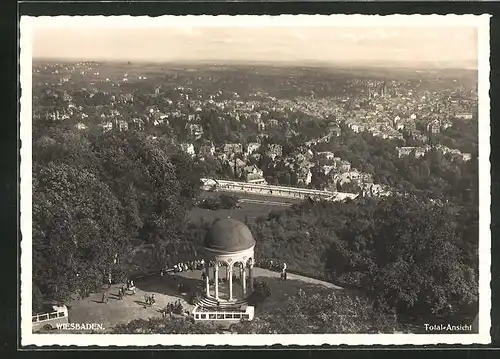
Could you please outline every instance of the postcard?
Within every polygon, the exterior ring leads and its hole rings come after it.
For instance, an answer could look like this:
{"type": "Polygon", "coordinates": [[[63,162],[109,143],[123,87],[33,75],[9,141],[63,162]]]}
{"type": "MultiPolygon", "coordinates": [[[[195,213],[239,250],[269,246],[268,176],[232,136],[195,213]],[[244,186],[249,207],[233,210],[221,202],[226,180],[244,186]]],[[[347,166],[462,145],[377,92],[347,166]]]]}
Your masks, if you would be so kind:
{"type": "Polygon", "coordinates": [[[490,342],[490,212],[489,15],[301,15],[293,16],[163,16],[159,17],[99,16],[20,17],[21,144],[21,342],[23,346],[200,346],[213,345],[250,346],[361,345],[486,344],[490,342]]]}

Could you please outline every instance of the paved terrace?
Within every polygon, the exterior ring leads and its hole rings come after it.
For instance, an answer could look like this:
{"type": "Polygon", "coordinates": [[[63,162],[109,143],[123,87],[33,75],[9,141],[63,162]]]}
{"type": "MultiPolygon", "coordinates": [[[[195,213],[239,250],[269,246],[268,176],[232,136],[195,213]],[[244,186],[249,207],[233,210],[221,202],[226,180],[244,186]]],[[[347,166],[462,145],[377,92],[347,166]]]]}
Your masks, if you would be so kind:
{"type": "MultiPolygon", "coordinates": [[[[183,283],[189,286],[202,284],[200,269],[176,274],[166,274],[162,280],[158,273],[135,281],[137,291],[135,295],[130,294],[119,300],[117,296],[121,284],[114,285],[108,289],[106,285],[102,290],[108,293],[109,303],[101,303],[102,293],[91,293],[88,298],[74,300],[68,304],[69,310],[69,319],[71,323],[96,323],[103,324],[107,332],[118,324],[125,324],[135,319],[147,319],[161,316],[160,310],[166,307],[168,303],[180,300],[185,310],[191,311],[195,308],[187,302],[186,296],[178,293],[177,284],[183,283]],[[155,295],[156,304],[152,306],[144,306],[145,293],[155,295]]],[[[343,289],[334,284],[299,275],[288,273],[288,280],[296,280],[311,284],[320,285],[334,289],[343,289]]],[[[253,275],[257,278],[264,277],[279,278],[281,273],[256,267],[253,275]]],[[[55,330],[50,333],[68,333],[61,330],[55,330]]]]}

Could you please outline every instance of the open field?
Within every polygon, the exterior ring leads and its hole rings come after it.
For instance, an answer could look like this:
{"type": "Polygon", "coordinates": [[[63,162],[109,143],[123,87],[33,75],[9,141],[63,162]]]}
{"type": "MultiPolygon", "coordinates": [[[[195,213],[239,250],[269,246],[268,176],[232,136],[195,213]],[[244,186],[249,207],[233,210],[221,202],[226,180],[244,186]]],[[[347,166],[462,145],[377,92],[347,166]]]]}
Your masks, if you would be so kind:
{"type": "Polygon", "coordinates": [[[251,193],[232,192],[228,191],[224,191],[214,192],[205,191],[201,193],[203,197],[215,197],[224,194],[224,195],[235,196],[243,200],[256,200],[274,202],[279,202],[291,204],[300,203],[301,199],[288,198],[276,196],[269,196],[251,193]]]}
{"type": "Polygon", "coordinates": [[[189,216],[192,221],[197,222],[201,221],[202,216],[207,220],[212,221],[218,218],[221,219],[230,217],[231,218],[242,221],[248,220],[249,221],[255,221],[259,217],[268,215],[273,210],[282,210],[285,208],[266,204],[248,203],[241,203],[241,208],[237,209],[231,209],[211,210],[200,208],[193,208],[190,212],[189,216]]]}
{"type": "Polygon", "coordinates": [[[235,195],[241,200],[240,204],[241,208],[237,209],[231,209],[227,210],[223,209],[219,210],[211,210],[195,207],[190,212],[190,219],[193,221],[200,221],[201,217],[211,221],[220,218],[220,219],[230,217],[241,221],[245,221],[245,217],[249,222],[254,221],[259,217],[266,216],[272,211],[276,211],[285,210],[289,206],[295,203],[300,203],[299,200],[285,198],[273,197],[250,194],[241,195],[228,192],[203,192],[203,196],[207,197],[216,196],[221,194],[230,195],[235,195]]]}

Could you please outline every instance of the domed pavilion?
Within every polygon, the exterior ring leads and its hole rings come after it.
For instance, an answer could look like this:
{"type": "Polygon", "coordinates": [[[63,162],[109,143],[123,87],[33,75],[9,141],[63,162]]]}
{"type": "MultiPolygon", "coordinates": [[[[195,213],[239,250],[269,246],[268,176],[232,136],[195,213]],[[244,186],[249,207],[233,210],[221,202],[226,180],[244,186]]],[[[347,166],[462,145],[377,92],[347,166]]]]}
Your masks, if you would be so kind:
{"type": "Polygon", "coordinates": [[[244,318],[249,320],[253,319],[253,307],[247,306],[247,300],[253,291],[253,274],[255,241],[249,228],[242,222],[229,218],[216,221],[207,233],[204,241],[205,255],[205,286],[204,297],[198,302],[197,306],[193,312],[195,319],[228,319],[232,320],[244,318]]]}

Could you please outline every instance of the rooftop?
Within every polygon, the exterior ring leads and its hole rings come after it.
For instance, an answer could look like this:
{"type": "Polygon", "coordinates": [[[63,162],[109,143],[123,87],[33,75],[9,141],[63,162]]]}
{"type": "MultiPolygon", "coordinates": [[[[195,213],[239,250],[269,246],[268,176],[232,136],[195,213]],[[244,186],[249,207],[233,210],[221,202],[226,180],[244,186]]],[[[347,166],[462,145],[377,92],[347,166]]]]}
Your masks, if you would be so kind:
{"type": "Polygon", "coordinates": [[[243,222],[228,218],[216,221],[206,235],[204,243],[205,248],[222,252],[227,252],[229,253],[241,251],[252,248],[256,243],[250,230],[243,222]]]}

